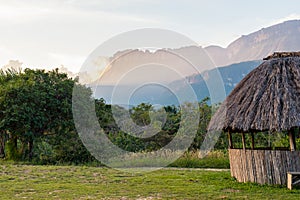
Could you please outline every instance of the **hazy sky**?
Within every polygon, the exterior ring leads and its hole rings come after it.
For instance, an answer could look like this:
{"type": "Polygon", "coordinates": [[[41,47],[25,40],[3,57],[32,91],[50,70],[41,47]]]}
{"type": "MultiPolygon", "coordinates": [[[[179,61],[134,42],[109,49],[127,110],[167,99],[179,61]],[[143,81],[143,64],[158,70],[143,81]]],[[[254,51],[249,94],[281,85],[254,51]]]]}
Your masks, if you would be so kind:
{"type": "Polygon", "coordinates": [[[291,19],[300,19],[300,1],[296,0],[276,1],[267,0],[263,1],[259,0],[244,1],[238,0],[209,0],[205,1],[199,0],[38,0],[0,0],[0,66],[7,64],[9,60],[18,60],[24,63],[24,67],[52,68],[64,65],[76,72],[89,54],[99,45],[113,36],[124,32],[140,28],[159,28],[172,30],[187,36],[202,46],[213,44],[225,47],[231,42],[243,34],[247,34],[277,23],[291,19]]]}

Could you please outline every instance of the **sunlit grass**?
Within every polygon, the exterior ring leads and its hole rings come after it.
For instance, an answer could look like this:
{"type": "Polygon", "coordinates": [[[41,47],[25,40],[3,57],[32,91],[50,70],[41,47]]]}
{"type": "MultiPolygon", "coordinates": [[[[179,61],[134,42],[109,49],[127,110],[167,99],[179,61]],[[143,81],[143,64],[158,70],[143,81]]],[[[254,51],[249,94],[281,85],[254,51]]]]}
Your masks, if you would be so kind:
{"type": "Polygon", "coordinates": [[[174,162],[168,166],[174,167],[193,168],[216,168],[229,169],[230,165],[228,156],[228,152],[220,151],[216,150],[210,152],[203,158],[199,159],[199,151],[188,152],[186,153],[174,162]]]}
{"type": "Polygon", "coordinates": [[[3,164],[3,162],[0,166],[0,199],[228,199],[299,199],[300,190],[289,191],[285,187],[273,186],[260,186],[256,184],[244,184],[236,182],[230,175],[230,171],[218,171],[218,172],[202,170],[185,170],[163,169],[147,173],[127,173],[107,168],[99,167],[71,166],[38,166],[3,164]]]}

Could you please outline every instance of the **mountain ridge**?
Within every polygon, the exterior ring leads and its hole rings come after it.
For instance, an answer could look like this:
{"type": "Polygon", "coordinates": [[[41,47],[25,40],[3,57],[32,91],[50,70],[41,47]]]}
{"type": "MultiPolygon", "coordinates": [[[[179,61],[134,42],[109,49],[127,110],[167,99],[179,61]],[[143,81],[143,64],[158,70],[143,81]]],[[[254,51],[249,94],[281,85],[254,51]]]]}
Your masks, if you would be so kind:
{"type": "Polygon", "coordinates": [[[258,60],[263,58],[276,51],[299,51],[300,39],[300,20],[290,20],[281,23],[264,28],[246,35],[243,35],[231,43],[225,48],[214,45],[209,46],[204,48],[217,66],[223,66],[235,63],[252,60],[258,60]]]}
{"type": "MultiPolygon", "coordinates": [[[[191,60],[191,63],[198,68],[199,73],[192,74],[185,76],[185,78],[176,80],[169,82],[169,86],[176,89],[177,92],[186,90],[185,81],[189,83],[195,92],[198,100],[200,101],[204,98],[210,95],[207,83],[212,83],[216,78],[216,69],[221,76],[226,95],[228,95],[239,81],[262,62],[262,59],[277,51],[300,51],[300,20],[292,20],[268,27],[252,33],[242,36],[224,48],[217,46],[209,46],[204,48],[195,46],[182,47],[178,49],[169,50],[191,60]],[[215,65],[211,65],[209,69],[203,67],[203,62],[200,58],[204,58],[205,54],[210,58],[215,65]]],[[[149,86],[134,93],[130,102],[132,104],[138,104],[138,102],[147,102],[155,104],[178,104],[176,97],[168,91],[155,86],[149,86]]],[[[142,57],[147,57],[147,55],[164,60],[171,55],[165,55],[161,49],[154,52],[142,52],[139,50],[135,50],[136,55],[142,55],[142,57]]],[[[112,94],[110,90],[111,86],[106,85],[103,89],[103,94],[109,98],[112,94]]],[[[125,97],[127,88],[123,85],[118,87],[123,87],[121,91],[125,97]]],[[[177,64],[178,69],[185,70],[185,65],[177,64]]],[[[226,97],[221,97],[216,100],[220,102],[226,97]]],[[[118,67],[122,67],[123,63],[119,63],[118,67]]],[[[122,55],[119,51],[117,55],[122,55]]],[[[142,59],[138,62],[146,61],[142,59]]],[[[143,82],[143,78],[138,80],[143,82]]],[[[127,61],[131,59],[126,57],[127,61]]],[[[140,59],[135,57],[133,59],[140,59]]],[[[97,91],[96,94],[100,95],[97,91]]],[[[162,76],[168,76],[168,74],[162,76]]]]}

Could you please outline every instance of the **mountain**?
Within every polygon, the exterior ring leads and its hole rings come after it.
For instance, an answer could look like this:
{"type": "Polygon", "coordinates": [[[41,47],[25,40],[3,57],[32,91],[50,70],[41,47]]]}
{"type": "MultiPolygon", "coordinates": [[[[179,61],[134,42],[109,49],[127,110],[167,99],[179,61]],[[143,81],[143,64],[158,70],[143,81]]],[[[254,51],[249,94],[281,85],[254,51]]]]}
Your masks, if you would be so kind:
{"type": "MultiPolygon", "coordinates": [[[[146,50],[132,49],[116,52],[113,56],[109,58],[105,69],[101,72],[102,74],[100,78],[90,84],[92,85],[100,83],[106,85],[116,85],[121,79],[123,84],[141,84],[147,82],[147,81],[168,83],[200,72],[206,69],[210,69],[215,66],[203,48],[198,46],[190,46],[188,47],[183,47],[176,49],[158,49],[154,51],[146,50]]],[[[91,70],[91,77],[96,70],[91,70]]],[[[93,60],[90,66],[95,62],[93,60]]]]}
{"type": "MultiPolygon", "coordinates": [[[[125,97],[132,96],[129,100],[130,104],[135,104],[143,102],[148,102],[154,104],[178,104],[178,101],[173,93],[186,90],[185,82],[190,83],[196,94],[199,101],[210,95],[207,85],[207,83],[214,83],[218,70],[222,79],[225,93],[229,94],[236,84],[247,74],[261,63],[262,58],[266,57],[276,51],[300,51],[300,20],[291,20],[272,26],[265,28],[253,33],[241,37],[233,42],[225,48],[217,46],[210,46],[203,48],[199,46],[191,46],[174,49],[160,49],[153,51],[136,49],[117,52],[115,55],[109,58],[110,66],[103,71],[102,76],[96,81],[90,84],[94,91],[96,97],[104,97],[109,104],[112,100],[113,88],[118,85],[119,96],[115,100],[116,103],[127,104],[128,102],[124,102],[125,97]],[[174,76],[169,72],[173,70],[179,72],[182,77],[174,76]],[[162,83],[167,87],[160,87],[154,84],[146,85],[151,82],[162,83]],[[136,66],[144,66],[143,70],[137,70],[136,66]],[[132,90],[133,85],[137,86],[142,85],[142,87],[132,90]],[[172,70],[168,70],[164,65],[168,65],[172,70]],[[159,62],[162,65],[152,65],[159,62]],[[174,91],[170,91],[171,85],[174,91]],[[122,80],[122,82],[117,81],[122,80]]],[[[220,95],[213,101],[224,101],[224,96],[220,95]]]]}
{"type": "MultiPolygon", "coordinates": [[[[246,61],[248,62],[243,62],[206,71],[200,74],[188,77],[187,79],[194,91],[197,96],[199,102],[207,97],[211,97],[210,90],[215,89],[214,93],[216,93],[215,98],[213,103],[218,103],[224,101],[224,96],[218,94],[225,90],[226,97],[240,81],[251,71],[261,64],[262,61],[246,61]],[[216,81],[216,76],[220,75],[222,83],[218,85],[213,85],[216,81]]],[[[177,104],[177,99],[173,96],[175,95],[169,96],[165,93],[159,96],[162,97],[158,101],[164,104],[177,104]]],[[[180,80],[172,83],[178,91],[182,91],[186,90],[183,83],[184,80],[180,80]]]]}
{"type": "Polygon", "coordinates": [[[209,46],[205,48],[205,49],[217,66],[222,66],[245,61],[255,60],[259,60],[269,55],[274,52],[279,51],[300,51],[300,20],[291,20],[282,23],[265,28],[255,32],[248,35],[244,35],[230,44],[227,48],[223,48],[218,46],[209,46]]]}
{"type": "MultiPolygon", "coordinates": [[[[143,49],[128,49],[117,52],[110,57],[95,58],[88,66],[93,66],[93,69],[89,69],[81,72],[85,77],[80,77],[81,80],[92,80],[93,84],[115,85],[120,79],[124,78],[124,74],[131,75],[127,72],[134,72],[132,77],[128,78],[123,84],[142,83],[149,78],[149,74],[159,71],[158,66],[162,68],[168,66],[177,71],[181,76],[185,77],[217,67],[248,61],[256,60],[260,60],[265,57],[276,51],[296,51],[300,50],[300,20],[291,20],[272,26],[260,30],[250,34],[242,36],[230,44],[226,49],[218,46],[210,46],[203,48],[200,46],[189,46],[176,49],[157,49],[153,50],[143,49]],[[144,66],[143,70],[137,71],[137,67],[144,66]],[[98,76],[102,74],[100,79],[98,76]]],[[[153,81],[158,82],[163,81],[166,83],[174,81],[179,77],[170,76],[168,70],[162,71],[151,77],[153,81]]],[[[86,83],[88,81],[82,81],[86,83]]]]}
{"type": "MultiPolygon", "coordinates": [[[[114,96],[113,102],[116,104],[122,104],[126,105],[128,103],[131,105],[135,105],[140,103],[145,102],[153,104],[170,105],[178,105],[179,102],[175,94],[181,91],[186,91],[186,85],[184,82],[188,81],[188,82],[194,90],[197,97],[198,101],[210,96],[208,83],[214,82],[216,78],[215,76],[218,71],[222,80],[226,95],[228,95],[232,90],[242,79],[245,76],[251,71],[259,65],[263,61],[248,61],[218,68],[212,70],[204,71],[203,73],[190,76],[185,79],[175,81],[169,84],[170,88],[175,88],[175,91],[171,91],[165,87],[160,87],[157,85],[150,85],[144,86],[140,88],[134,92],[128,102],[126,102],[122,99],[126,99],[130,86],[128,85],[118,85],[118,99],[114,94],[115,85],[105,85],[91,86],[97,98],[103,97],[108,103],[111,103],[112,99],[111,97],[114,96]]],[[[221,95],[220,98],[214,100],[217,102],[221,102],[224,100],[221,95]]]]}

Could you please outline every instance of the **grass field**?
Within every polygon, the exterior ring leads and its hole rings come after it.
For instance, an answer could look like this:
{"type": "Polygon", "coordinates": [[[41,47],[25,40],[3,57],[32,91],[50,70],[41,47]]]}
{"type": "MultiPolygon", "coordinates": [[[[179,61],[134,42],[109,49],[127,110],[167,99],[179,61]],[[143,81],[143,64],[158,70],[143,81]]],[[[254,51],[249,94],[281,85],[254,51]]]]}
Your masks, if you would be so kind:
{"type": "Polygon", "coordinates": [[[238,183],[230,177],[230,171],[183,170],[181,169],[163,169],[143,174],[139,174],[127,173],[106,168],[89,167],[79,166],[40,166],[22,165],[0,164],[0,199],[99,199],[196,199],[296,199],[298,200],[300,196],[300,190],[295,190],[289,191],[285,187],[273,186],[260,186],[256,184],[246,184],[238,183]]]}

